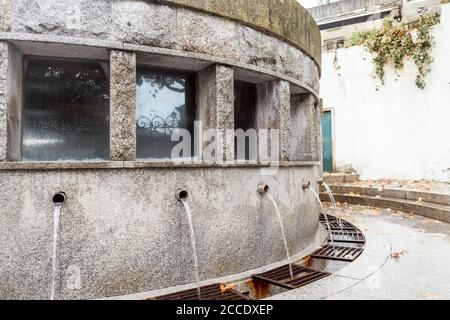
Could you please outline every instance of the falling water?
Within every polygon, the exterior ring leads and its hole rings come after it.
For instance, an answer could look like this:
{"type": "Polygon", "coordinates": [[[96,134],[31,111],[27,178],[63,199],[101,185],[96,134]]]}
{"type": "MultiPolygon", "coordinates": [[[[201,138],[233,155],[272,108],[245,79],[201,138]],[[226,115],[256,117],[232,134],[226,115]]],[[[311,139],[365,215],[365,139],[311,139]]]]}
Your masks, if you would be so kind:
{"type": "Polygon", "coordinates": [[[292,265],[290,261],[290,256],[286,238],[282,217],[275,200],[271,195],[267,193],[266,195],[273,205],[276,211],[279,222],[281,229],[282,236],[284,243],[287,259],[289,265],[289,269],[291,278],[292,280],[294,278],[293,274],[292,265]]]}
{"type": "MultiPolygon", "coordinates": [[[[323,185],[330,200],[335,211],[336,212],[337,207],[336,202],[331,189],[327,183],[323,182],[323,185]]],[[[339,226],[340,227],[341,235],[344,236],[346,235],[343,228],[342,221],[336,214],[336,218],[339,226]]]]}
{"type": "Polygon", "coordinates": [[[62,207],[62,203],[55,203],[54,208],[54,212],[53,233],[53,237],[52,260],[52,271],[50,300],[54,300],[55,292],[56,281],[57,269],[57,250],[59,227],[59,223],[62,207]]]}
{"type": "Polygon", "coordinates": [[[194,228],[193,223],[191,210],[188,201],[185,199],[181,199],[182,202],[184,206],[188,220],[190,230],[191,242],[194,263],[195,273],[195,279],[197,287],[197,292],[199,300],[201,300],[200,282],[199,278],[198,257],[197,258],[196,244],[194,228]]]}
{"type": "Polygon", "coordinates": [[[320,199],[320,197],[316,191],[312,188],[310,188],[308,189],[312,192],[319,204],[322,212],[325,218],[325,223],[326,223],[329,236],[331,242],[334,247],[334,242],[331,230],[331,226],[328,219],[328,215],[325,213],[322,202],[320,199]]]}

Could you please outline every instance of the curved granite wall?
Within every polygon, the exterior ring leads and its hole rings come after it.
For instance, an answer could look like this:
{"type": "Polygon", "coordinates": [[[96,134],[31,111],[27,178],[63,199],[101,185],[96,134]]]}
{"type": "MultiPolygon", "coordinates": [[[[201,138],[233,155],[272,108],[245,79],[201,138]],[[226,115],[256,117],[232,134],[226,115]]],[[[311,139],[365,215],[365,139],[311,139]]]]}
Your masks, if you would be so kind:
{"type": "Polygon", "coordinates": [[[47,298],[50,292],[53,215],[52,195],[62,190],[69,196],[61,217],[58,261],[57,298],[96,298],[128,294],[190,283],[194,281],[189,234],[182,205],[173,198],[176,189],[185,188],[189,191],[197,237],[201,280],[242,272],[285,259],[285,253],[275,212],[269,201],[256,192],[258,183],[267,183],[283,214],[291,254],[296,254],[317,241],[319,208],[311,192],[300,187],[303,180],[311,181],[316,189],[321,156],[318,96],[320,50],[316,27],[302,8],[291,1],[270,1],[255,21],[249,13],[256,2],[241,0],[227,7],[229,11],[218,11],[224,4],[220,1],[111,1],[3,0],[0,14],[0,100],[0,241],[4,244],[0,250],[0,298],[47,298]],[[195,72],[197,79],[196,115],[208,126],[224,130],[234,130],[234,102],[233,79],[251,82],[257,87],[257,129],[278,129],[280,133],[280,162],[268,164],[279,168],[268,176],[266,163],[244,164],[233,161],[233,139],[223,141],[225,164],[194,163],[190,165],[136,160],[135,78],[137,64],[195,72]],[[24,55],[108,60],[110,64],[110,162],[48,162],[28,163],[20,161],[22,86],[22,59],[24,55]],[[290,21],[295,21],[302,29],[294,35],[290,21]],[[280,20],[283,15],[287,16],[285,26],[280,20]]]}

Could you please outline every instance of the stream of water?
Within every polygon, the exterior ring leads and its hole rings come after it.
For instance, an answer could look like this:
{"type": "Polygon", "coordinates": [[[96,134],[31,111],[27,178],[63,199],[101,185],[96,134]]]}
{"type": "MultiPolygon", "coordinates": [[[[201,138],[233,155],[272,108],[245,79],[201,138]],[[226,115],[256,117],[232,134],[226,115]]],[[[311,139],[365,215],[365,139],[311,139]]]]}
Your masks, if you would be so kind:
{"type": "Polygon", "coordinates": [[[327,226],[327,228],[330,240],[333,246],[334,246],[334,242],[333,237],[331,230],[331,226],[328,219],[328,215],[325,213],[323,205],[319,195],[313,188],[309,188],[310,191],[312,192],[319,204],[321,209],[321,214],[322,212],[325,218],[325,222],[327,226]]]}
{"type": "Polygon", "coordinates": [[[273,205],[276,211],[279,223],[281,228],[281,232],[283,240],[286,253],[287,259],[289,265],[289,269],[291,278],[292,280],[294,278],[293,274],[292,265],[290,259],[290,255],[287,243],[284,226],[283,220],[277,204],[275,200],[271,195],[267,193],[266,195],[273,205]]]}
{"type": "Polygon", "coordinates": [[[184,206],[188,220],[189,227],[190,231],[191,244],[193,256],[194,265],[195,273],[195,279],[197,287],[197,292],[199,300],[201,300],[201,296],[200,283],[199,274],[198,259],[196,245],[195,233],[194,228],[191,209],[187,200],[183,199],[181,200],[184,206]]]}
{"type": "MultiPolygon", "coordinates": [[[[330,200],[335,211],[335,212],[337,211],[337,207],[336,202],[331,189],[327,183],[323,182],[323,185],[330,200]]],[[[342,237],[345,237],[346,235],[345,231],[344,231],[341,218],[336,214],[335,214],[341,233],[342,237]]]]}
{"type": "Polygon", "coordinates": [[[50,300],[54,300],[55,296],[56,279],[57,273],[57,266],[58,268],[57,261],[58,242],[59,230],[59,222],[62,209],[62,203],[58,203],[54,205],[54,213],[53,218],[54,216],[53,227],[53,235],[52,258],[52,268],[51,285],[50,300]]]}

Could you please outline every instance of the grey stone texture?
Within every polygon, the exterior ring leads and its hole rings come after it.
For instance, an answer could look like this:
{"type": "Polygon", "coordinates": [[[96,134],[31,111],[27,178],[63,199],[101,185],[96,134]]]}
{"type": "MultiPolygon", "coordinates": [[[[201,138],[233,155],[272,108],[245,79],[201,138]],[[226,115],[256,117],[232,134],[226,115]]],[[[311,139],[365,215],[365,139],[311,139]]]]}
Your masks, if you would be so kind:
{"type": "MultiPolygon", "coordinates": [[[[192,9],[168,5],[153,1],[115,0],[71,0],[67,1],[51,0],[0,0],[11,5],[11,15],[6,4],[0,17],[0,30],[9,30],[13,32],[76,37],[82,39],[109,40],[121,43],[141,45],[205,54],[257,66],[272,71],[279,72],[302,82],[317,93],[319,82],[319,70],[314,60],[298,48],[273,35],[255,29],[241,22],[192,9]]],[[[249,5],[268,15],[267,8],[259,8],[261,4],[249,5]]],[[[280,20],[274,27],[281,28],[280,20]]],[[[263,18],[260,23],[266,24],[263,18]]],[[[251,24],[259,25],[257,21],[251,24]]]]}
{"type": "Polygon", "coordinates": [[[111,6],[112,0],[67,0],[63,1],[57,0],[10,0],[12,13],[11,25],[11,30],[15,32],[21,32],[41,34],[48,34],[69,36],[86,37],[105,39],[109,37],[111,33],[111,6]]]}
{"type": "Polygon", "coordinates": [[[310,94],[304,94],[302,95],[292,95],[291,98],[292,135],[291,154],[291,159],[298,161],[307,161],[320,160],[320,152],[319,148],[321,147],[320,140],[320,121],[317,116],[321,114],[317,109],[314,97],[310,94]]]}
{"type": "Polygon", "coordinates": [[[0,42],[0,161],[5,161],[7,157],[7,147],[8,141],[7,128],[8,124],[7,120],[8,116],[7,91],[7,84],[8,62],[8,44],[4,42],[0,42]]]}
{"type": "Polygon", "coordinates": [[[317,217],[319,212],[312,194],[300,188],[302,179],[315,180],[314,168],[286,167],[273,176],[261,176],[260,168],[182,168],[99,170],[2,171],[0,182],[0,206],[2,210],[0,216],[0,297],[4,299],[48,299],[50,290],[53,213],[52,195],[62,190],[68,195],[62,211],[59,232],[57,299],[87,299],[129,294],[194,282],[193,260],[186,214],[182,204],[175,199],[175,192],[179,187],[188,190],[196,237],[201,280],[234,274],[286,259],[276,213],[270,201],[256,192],[258,183],[267,183],[283,215],[290,252],[294,255],[314,242],[319,227],[317,217]]]}
{"type": "Polygon", "coordinates": [[[223,139],[223,159],[216,160],[234,160],[234,137],[229,135],[230,132],[234,133],[234,71],[232,67],[220,65],[215,65],[203,70],[199,73],[198,90],[197,96],[198,102],[197,121],[201,121],[204,130],[211,129],[218,129],[218,133],[223,139]]]}
{"type": "Polygon", "coordinates": [[[110,148],[111,160],[116,161],[131,161],[136,159],[136,70],[136,53],[115,50],[111,50],[110,57],[110,148]]]}
{"type": "Polygon", "coordinates": [[[167,48],[175,48],[177,32],[177,9],[172,7],[159,5],[154,3],[141,1],[114,1],[112,8],[112,18],[113,26],[112,39],[127,43],[137,44],[167,48]]]}
{"type": "MultiPolygon", "coordinates": [[[[292,163],[278,168],[272,176],[263,175],[263,166],[209,167],[177,167],[172,162],[153,167],[147,163],[136,162],[136,56],[135,49],[147,64],[156,66],[167,57],[177,56],[180,69],[190,69],[181,63],[182,59],[198,66],[197,119],[203,121],[204,129],[218,128],[225,136],[222,160],[234,160],[233,137],[228,133],[234,130],[234,65],[245,71],[254,71],[257,87],[257,129],[279,129],[280,161],[290,161],[292,133],[296,126],[291,120],[291,84],[301,82],[313,94],[317,94],[319,70],[312,59],[293,45],[283,42],[281,34],[293,39],[315,26],[292,0],[284,1],[272,0],[268,3],[277,12],[263,11],[270,7],[250,0],[241,1],[242,11],[211,15],[209,10],[193,10],[186,7],[164,5],[162,1],[103,0],[18,0],[0,2],[8,4],[0,12],[0,29],[20,38],[0,43],[0,161],[20,159],[21,53],[77,58],[110,59],[110,161],[99,163],[49,164],[25,164],[22,171],[16,163],[0,165],[0,282],[0,298],[16,299],[47,299],[50,293],[53,216],[52,195],[63,190],[68,196],[61,217],[58,257],[57,299],[88,299],[130,294],[194,282],[192,254],[184,206],[175,200],[174,193],[179,187],[188,190],[197,240],[201,280],[243,272],[285,259],[285,252],[275,211],[270,201],[256,192],[257,184],[267,183],[279,206],[284,219],[290,252],[295,255],[313,243],[319,233],[318,206],[312,194],[301,189],[302,180],[316,181],[318,174],[313,162],[303,166],[292,163]],[[305,30],[289,29],[280,19],[286,7],[299,14],[287,18],[305,21],[305,30]],[[252,8],[263,14],[251,21],[244,15],[233,18],[233,14],[250,13],[252,8]],[[264,30],[273,25],[271,35],[249,28],[249,23],[264,30]]],[[[310,160],[314,160],[314,145],[319,142],[317,116],[313,114],[311,102],[306,108],[312,122],[308,123],[310,160]]],[[[206,5],[217,6],[216,2],[198,1],[187,6],[206,5]]],[[[237,8],[234,1],[225,8],[237,8]]],[[[166,67],[175,67],[168,58],[166,67]]]]}
{"type": "Polygon", "coordinates": [[[176,33],[177,35],[177,49],[187,51],[207,54],[224,57],[232,60],[239,61],[239,33],[240,29],[238,23],[221,18],[205,14],[183,9],[179,9],[176,33]]]}
{"type": "Polygon", "coordinates": [[[251,0],[217,1],[205,0],[160,0],[160,2],[178,5],[194,9],[238,21],[244,25],[261,30],[278,38],[294,44],[298,48],[305,52],[311,57],[320,65],[321,61],[321,44],[320,31],[311,15],[295,0],[267,0],[269,1],[251,0]]]}
{"type": "Polygon", "coordinates": [[[10,0],[0,0],[0,31],[2,32],[9,31],[10,29],[11,8],[10,4],[10,0]]]}
{"type": "MultiPolygon", "coordinates": [[[[281,162],[290,160],[290,147],[292,136],[291,126],[290,101],[290,87],[288,82],[280,80],[273,81],[260,84],[257,87],[256,112],[256,127],[259,129],[275,129],[279,130],[279,153],[281,162]]],[[[259,146],[261,146],[261,141],[259,141],[259,146]]]]}
{"type": "Polygon", "coordinates": [[[0,161],[15,161],[20,160],[21,130],[20,118],[21,110],[21,97],[22,61],[21,55],[14,46],[5,42],[0,42],[0,161]]]}

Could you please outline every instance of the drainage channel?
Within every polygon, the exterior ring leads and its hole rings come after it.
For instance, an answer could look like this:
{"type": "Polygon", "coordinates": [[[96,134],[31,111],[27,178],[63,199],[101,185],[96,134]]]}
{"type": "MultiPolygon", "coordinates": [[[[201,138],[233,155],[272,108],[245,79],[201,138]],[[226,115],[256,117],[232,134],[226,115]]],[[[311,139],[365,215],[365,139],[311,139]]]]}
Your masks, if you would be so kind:
{"type": "MultiPolygon", "coordinates": [[[[355,226],[347,221],[341,220],[341,225],[336,217],[328,215],[331,232],[335,245],[331,246],[329,237],[323,246],[308,256],[297,262],[292,264],[292,278],[288,264],[263,273],[253,275],[249,278],[242,280],[239,284],[227,286],[220,283],[200,287],[201,296],[201,300],[254,300],[266,298],[284,291],[299,288],[326,277],[341,269],[358,258],[364,250],[365,238],[362,232],[355,226]]],[[[197,288],[192,289],[161,296],[148,300],[199,300],[197,288]]],[[[326,228],[325,217],[322,213],[319,221],[326,228]]]]}
{"type": "MultiPolygon", "coordinates": [[[[224,284],[217,283],[211,285],[200,287],[201,299],[204,300],[249,300],[249,297],[241,293],[236,290],[226,288],[224,284]]],[[[199,300],[197,288],[179,292],[171,294],[160,296],[149,300],[199,300]]]]}

